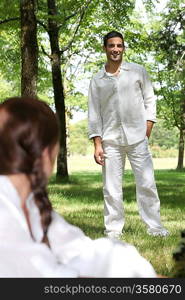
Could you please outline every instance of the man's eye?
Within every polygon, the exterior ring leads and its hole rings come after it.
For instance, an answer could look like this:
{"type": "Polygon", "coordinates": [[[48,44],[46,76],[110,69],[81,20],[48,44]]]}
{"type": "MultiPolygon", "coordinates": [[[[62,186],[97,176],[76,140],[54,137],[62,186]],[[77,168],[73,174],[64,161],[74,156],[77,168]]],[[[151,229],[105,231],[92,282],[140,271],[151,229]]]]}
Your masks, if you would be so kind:
{"type": "Polygon", "coordinates": [[[109,48],[114,48],[116,46],[119,48],[123,48],[123,45],[121,44],[116,45],[112,44],[108,45],[109,48]]]}

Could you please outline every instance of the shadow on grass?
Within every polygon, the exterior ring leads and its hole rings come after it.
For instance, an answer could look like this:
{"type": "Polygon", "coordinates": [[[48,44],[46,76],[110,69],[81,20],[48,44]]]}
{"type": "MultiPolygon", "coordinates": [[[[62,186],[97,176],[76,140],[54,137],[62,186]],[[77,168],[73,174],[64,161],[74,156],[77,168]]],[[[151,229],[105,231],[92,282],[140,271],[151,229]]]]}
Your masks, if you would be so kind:
{"type": "MultiPolygon", "coordinates": [[[[63,198],[71,203],[87,203],[85,204],[99,203],[103,201],[102,188],[102,177],[101,173],[97,172],[74,172],[70,177],[70,181],[63,183],[59,182],[54,175],[50,180],[48,189],[50,194],[55,195],[59,198],[61,198],[61,203],[63,198]]],[[[174,170],[159,170],[155,172],[155,177],[162,208],[163,207],[170,208],[178,207],[184,211],[185,209],[184,203],[185,199],[185,173],[174,170]]],[[[136,200],[135,186],[135,182],[134,177],[132,171],[128,170],[125,173],[123,182],[124,188],[124,203],[131,203],[136,200]]]]}
{"type": "MultiPolygon", "coordinates": [[[[70,216],[71,215],[65,215],[65,219],[70,223],[80,228],[87,236],[91,236],[91,238],[95,238],[104,236],[103,229],[103,220],[101,225],[98,219],[98,222],[95,224],[94,222],[90,222],[90,220],[89,219],[89,223],[86,219],[82,221],[82,220],[79,219],[79,217],[75,217],[75,219],[73,215],[72,222],[70,216]]],[[[100,219],[102,217],[101,215],[100,219]]]]}
{"type": "Polygon", "coordinates": [[[87,172],[81,171],[77,172],[75,172],[71,175],[70,175],[68,179],[65,178],[63,179],[59,177],[56,177],[56,175],[51,176],[49,183],[50,184],[63,185],[65,185],[63,186],[71,184],[69,185],[81,184],[85,182],[90,182],[94,181],[98,182],[102,180],[102,176],[100,172],[91,172],[85,171],[87,172]]]}
{"type": "MultiPolygon", "coordinates": [[[[161,204],[162,217],[166,228],[170,230],[170,234],[169,238],[151,237],[147,235],[145,226],[141,220],[136,203],[135,182],[133,174],[131,170],[126,170],[123,182],[124,186],[124,194],[125,222],[123,240],[134,245],[144,257],[152,263],[157,273],[169,276],[171,275],[173,266],[171,261],[172,253],[178,242],[179,238],[179,231],[185,227],[184,223],[185,207],[184,203],[185,199],[185,173],[174,170],[155,170],[155,177],[161,204]]],[[[104,228],[103,221],[103,205],[102,182],[102,176],[100,172],[75,172],[70,177],[70,181],[62,183],[53,176],[49,183],[48,189],[53,206],[59,211],[68,222],[82,229],[85,234],[93,239],[105,236],[103,233],[104,228]]]]}

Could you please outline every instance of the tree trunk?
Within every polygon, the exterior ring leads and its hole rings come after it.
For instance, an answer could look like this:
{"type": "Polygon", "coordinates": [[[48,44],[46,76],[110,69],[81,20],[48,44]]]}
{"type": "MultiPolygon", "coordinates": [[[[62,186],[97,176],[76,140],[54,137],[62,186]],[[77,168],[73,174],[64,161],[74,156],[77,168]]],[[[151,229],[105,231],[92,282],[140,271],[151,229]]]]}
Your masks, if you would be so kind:
{"type": "Polygon", "coordinates": [[[177,169],[179,170],[183,170],[184,153],[184,133],[182,128],[180,129],[179,144],[178,158],[178,162],[177,169]]]}
{"type": "Polygon", "coordinates": [[[20,0],[20,5],[21,27],[21,59],[22,63],[21,76],[21,95],[23,96],[36,97],[37,93],[37,86],[38,64],[38,56],[37,33],[37,23],[35,13],[35,0],[20,0]]]}
{"type": "Polygon", "coordinates": [[[52,80],[53,81],[54,97],[56,111],[59,119],[60,133],[60,149],[57,161],[57,177],[61,177],[63,179],[68,179],[67,157],[66,136],[66,122],[65,111],[64,92],[62,79],[61,68],[61,55],[59,45],[59,37],[58,33],[59,29],[57,23],[53,17],[57,15],[57,10],[55,0],[47,0],[48,8],[48,32],[50,41],[51,53],[52,80]]]}

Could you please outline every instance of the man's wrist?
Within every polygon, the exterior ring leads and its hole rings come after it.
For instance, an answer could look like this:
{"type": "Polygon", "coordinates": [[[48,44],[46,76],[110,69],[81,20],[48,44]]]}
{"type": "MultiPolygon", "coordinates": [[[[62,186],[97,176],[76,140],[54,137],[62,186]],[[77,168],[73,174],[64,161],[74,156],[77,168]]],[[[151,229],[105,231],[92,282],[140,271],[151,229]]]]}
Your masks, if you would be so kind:
{"type": "Polygon", "coordinates": [[[95,136],[97,137],[93,137],[93,140],[95,147],[102,145],[102,138],[99,136],[95,136]]]}

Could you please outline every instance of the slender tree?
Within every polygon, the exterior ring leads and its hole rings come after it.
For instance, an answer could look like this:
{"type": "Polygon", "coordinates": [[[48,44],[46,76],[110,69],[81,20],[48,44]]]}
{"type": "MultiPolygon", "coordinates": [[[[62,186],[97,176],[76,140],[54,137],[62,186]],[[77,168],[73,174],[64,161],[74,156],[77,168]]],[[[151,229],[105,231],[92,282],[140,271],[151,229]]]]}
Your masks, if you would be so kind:
{"type": "Polygon", "coordinates": [[[55,0],[47,0],[48,8],[48,32],[50,41],[51,53],[50,57],[52,70],[52,76],[54,95],[55,107],[59,118],[60,132],[60,149],[57,161],[57,176],[61,176],[64,178],[68,178],[67,159],[66,136],[66,127],[65,110],[64,93],[62,76],[61,71],[61,54],[59,44],[59,27],[54,17],[57,15],[57,10],[55,0]]]}
{"type": "Polygon", "coordinates": [[[22,96],[36,97],[37,93],[37,87],[38,65],[38,56],[37,33],[37,22],[35,14],[35,0],[20,0],[20,15],[21,23],[20,21],[21,27],[21,69],[22,67],[21,74],[21,92],[22,96]]]}
{"type": "Polygon", "coordinates": [[[90,3],[93,1],[91,0],[87,0],[83,6],[79,6],[79,3],[74,11],[68,16],[63,16],[63,23],[61,26],[61,19],[58,20],[58,11],[56,3],[56,0],[47,0],[48,12],[48,32],[50,43],[51,53],[50,57],[52,72],[52,78],[54,95],[55,107],[59,118],[60,130],[60,149],[57,161],[57,177],[61,177],[64,179],[68,179],[67,156],[66,133],[66,120],[65,97],[61,67],[61,66],[64,52],[69,50],[72,46],[79,29],[82,21],[90,3]],[[67,27],[67,21],[76,16],[80,17],[75,25],[71,35],[67,37],[67,42],[61,50],[59,44],[61,27],[67,27]]]}

